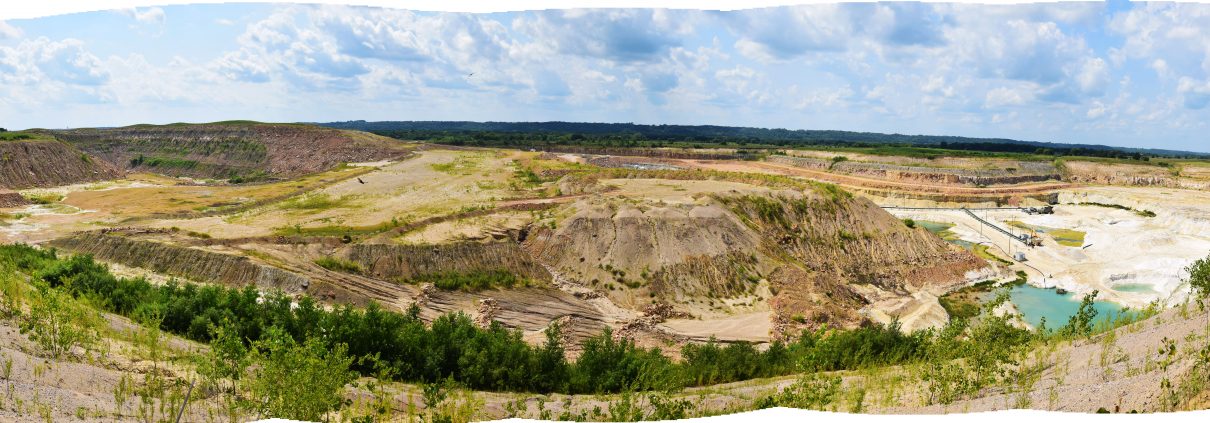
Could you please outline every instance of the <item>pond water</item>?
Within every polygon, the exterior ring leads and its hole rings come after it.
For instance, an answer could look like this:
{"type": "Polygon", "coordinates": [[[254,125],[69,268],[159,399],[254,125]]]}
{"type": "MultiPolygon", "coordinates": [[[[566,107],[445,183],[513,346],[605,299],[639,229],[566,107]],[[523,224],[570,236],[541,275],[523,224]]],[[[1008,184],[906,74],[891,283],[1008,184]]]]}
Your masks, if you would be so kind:
{"type": "MultiPolygon", "coordinates": [[[[1012,287],[1010,294],[1010,298],[1027,323],[1036,328],[1040,325],[1042,317],[1046,318],[1046,326],[1053,330],[1065,325],[1070,317],[1078,311],[1082,297],[1069,293],[1059,295],[1055,289],[1041,288],[1026,284],[1022,284],[1012,287]]],[[[1116,317],[1122,312],[1123,308],[1115,303],[1103,301],[1094,301],[1093,306],[1097,313],[1096,322],[1116,317]]]]}
{"type": "Polygon", "coordinates": [[[935,234],[939,234],[953,227],[955,225],[948,223],[939,222],[920,220],[915,221],[915,223],[918,226],[922,227],[931,232],[935,234]]]}
{"type": "Polygon", "coordinates": [[[941,222],[929,221],[922,221],[915,221],[916,225],[925,229],[937,235],[947,242],[958,246],[969,251],[973,251],[975,243],[959,238],[957,234],[949,230],[955,226],[954,224],[941,222]]]}
{"type": "Polygon", "coordinates": [[[1112,287],[1113,290],[1121,292],[1140,293],[1156,293],[1155,289],[1151,285],[1143,283],[1128,283],[1117,285],[1112,287]]]}

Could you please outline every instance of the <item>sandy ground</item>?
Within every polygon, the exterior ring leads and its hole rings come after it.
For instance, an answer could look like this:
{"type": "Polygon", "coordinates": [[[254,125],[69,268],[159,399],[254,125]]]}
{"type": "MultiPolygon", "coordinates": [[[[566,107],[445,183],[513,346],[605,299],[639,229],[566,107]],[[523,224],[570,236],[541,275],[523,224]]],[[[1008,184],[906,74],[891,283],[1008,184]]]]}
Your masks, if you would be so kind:
{"type": "Polygon", "coordinates": [[[705,320],[683,319],[671,319],[660,325],[673,332],[700,341],[709,340],[712,336],[720,339],[731,340],[740,340],[752,342],[767,342],[771,340],[769,334],[772,329],[771,311],[760,311],[749,313],[739,314],[732,317],[705,320]]]}
{"type": "MultiPolygon", "coordinates": [[[[509,169],[511,160],[491,152],[458,152],[447,150],[427,150],[410,159],[381,167],[358,178],[348,179],[316,191],[307,195],[324,195],[333,200],[334,204],[315,209],[293,209],[271,206],[255,210],[224,220],[231,228],[213,226],[208,228],[212,236],[221,237],[268,235],[276,228],[298,225],[305,228],[331,226],[365,227],[383,224],[392,220],[408,221],[455,212],[464,207],[489,205],[510,195],[508,183],[512,175],[509,169]],[[440,171],[433,167],[459,161],[465,165],[457,165],[449,171],[440,171]]],[[[182,223],[181,228],[188,228],[190,224],[182,223]]]]}
{"type": "Polygon", "coordinates": [[[1094,206],[1058,205],[1054,215],[1030,215],[1017,211],[976,211],[979,215],[1008,229],[1007,220],[1017,220],[1032,225],[1070,229],[1086,232],[1083,248],[1060,245],[1044,234],[1042,247],[1030,248],[980,224],[961,211],[953,210],[920,211],[890,209],[891,213],[899,217],[952,223],[956,225],[951,230],[967,241],[992,245],[1003,258],[1022,250],[1028,261],[1012,265],[1013,269],[1026,271],[1030,276],[1030,283],[1042,287],[1060,287],[1080,295],[1099,289],[1102,299],[1137,308],[1156,300],[1172,304],[1182,301],[1189,288],[1182,286],[1183,268],[1210,252],[1210,232],[1204,224],[1210,216],[1210,196],[1193,192],[1163,200],[1163,195],[1152,189],[1120,189],[1090,188],[1068,191],[1061,197],[1098,199],[1115,204],[1125,203],[1158,213],[1154,218],[1143,217],[1131,211],[1094,206]]]}

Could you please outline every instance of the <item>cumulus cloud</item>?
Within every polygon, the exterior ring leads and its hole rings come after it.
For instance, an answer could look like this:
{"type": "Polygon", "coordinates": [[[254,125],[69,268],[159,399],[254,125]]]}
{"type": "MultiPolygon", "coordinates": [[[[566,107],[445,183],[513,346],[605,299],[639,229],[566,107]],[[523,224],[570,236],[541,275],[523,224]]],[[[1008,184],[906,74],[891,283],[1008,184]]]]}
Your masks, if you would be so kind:
{"type": "Polygon", "coordinates": [[[681,11],[634,9],[611,9],[607,10],[568,10],[536,12],[514,22],[514,29],[521,31],[550,51],[622,62],[652,61],[660,59],[672,48],[681,44],[680,36],[690,29],[686,25],[693,12],[681,11]]]}
{"type": "Polygon", "coordinates": [[[795,58],[813,52],[835,52],[845,50],[855,32],[850,15],[850,7],[842,4],[819,4],[780,8],[758,9],[723,15],[723,19],[740,38],[734,45],[740,52],[749,57],[761,60],[783,60],[795,58]]]}
{"type": "Polygon", "coordinates": [[[101,85],[108,81],[109,75],[98,58],[86,50],[82,41],[73,39],[53,41],[43,37],[31,40],[24,40],[14,48],[0,46],[0,67],[9,81],[26,84],[34,84],[42,82],[56,82],[73,85],[94,86],[101,85]]]}

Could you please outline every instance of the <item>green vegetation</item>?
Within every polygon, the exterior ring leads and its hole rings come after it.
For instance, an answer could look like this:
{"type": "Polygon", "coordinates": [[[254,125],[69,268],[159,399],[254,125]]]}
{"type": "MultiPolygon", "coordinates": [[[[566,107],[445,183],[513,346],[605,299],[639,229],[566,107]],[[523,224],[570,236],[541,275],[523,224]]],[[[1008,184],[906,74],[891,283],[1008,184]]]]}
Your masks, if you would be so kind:
{"type": "Polygon", "coordinates": [[[1195,292],[1199,298],[1204,299],[1210,296],[1210,256],[1198,260],[1188,266],[1184,269],[1188,274],[1186,281],[1195,292]]]}
{"type": "Polygon", "coordinates": [[[985,260],[995,261],[1007,265],[1012,263],[990,252],[990,245],[981,244],[971,244],[969,250],[978,257],[985,260]]]}
{"type": "Polygon", "coordinates": [[[0,141],[9,141],[30,140],[34,139],[43,138],[38,134],[34,134],[22,132],[16,132],[0,131],[0,141]]]}
{"type": "Polygon", "coordinates": [[[336,271],[348,273],[361,273],[362,269],[360,265],[354,262],[330,256],[325,256],[315,260],[314,263],[326,269],[336,271]]]}
{"type": "Polygon", "coordinates": [[[343,401],[343,387],[355,379],[356,373],[349,370],[355,359],[347,354],[347,346],[340,344],[330,346],[318,337],[312,337],[300,344],[281,327],[270,327],[263,336],[252,345],[250,362],[257,364],[251,370],[246,383],[249,391],[247,403],[253,411],[259,415],[307,421],[320,421],[329,410],[338,408],[343,401]]]}
{"type": "MultiPolygon", "coordinates": [[[[327,311],[307,296],[296,301],[281,294],[260,294],[251,286],[240,289],[175,283],[157,286],[140,279],[117,278],[87,256],[58,257],[56,253],[21,245],[0,246],[0,262],[31,275],[55,290],[90,299],[105,310],[140,320],[156,315],[159,329],[203,342],[232,343],[230,336],[240,340],[250,350],[269,348],[266,343],[285,342],[282,333],[307,350],[318,351],[316,341],[332,352],[346,346],[347,356],[360,358],[348,366],[363,375],[373,375],[386,366],[398,380],[432,382],[449,378],[473,389],[582,393],[658,390],[806,371],[825,371],[866,368],[926,361],[938,343],[947,343],[946,351],[961,351],[972,344],[993,342],[1000,333],[1013,335],[1002,342],[1018,344],[1018,334],[1003,328],[969,342],[963,335],[966,325],[960,318],[948,331],[901,333],[896,326],[873,326],[851,330],[818,329],[788,343],[776,343],[763,352],[744,344],[721,346],[715,343],[685,346],[682,362],[675,362],[655,350],[639,348],[628,340],[614,340],[609,330],[586,341],[580,358],[572,363],[563,354],[558,327],[550,328],[547,344],[535,348],[521,340],[521,333],[495,324],[482,330],[463,314],[445,315],[425,326],[414,307],[406,315],[386,311],[373,304],[363,309],[343,305],[327,311]]],[[[977,327],[997,324],[998,320],[985,318],[977,327]]],[[[232,362],[219,356],[213,363],[232,362]]]]}
{"type": "Polygon", "coordinates": [[[486,270],[484,271],[454,272],[425,274],[406,280],[406,282],[415,284],[424,283],[432,283],[439,289],[450,291],[458,290],[472,292],[494,289],[518,287],[527,287],[535,284],[532,280],[518,276],[505,270],[486,270]]]}
{"type": "Polygon", "coordinates": [[[478,168],[479,162],[478,158],[466,155],[460,155],[449,162],[443,163],[434,163],[429,166],[436,171],[453,175],[470,175],[478,168]]]}
{"type": "Polygon", "coordinates": [[[1084,244],[1085,232],[1068,229],[1058,228],[1052,228],[1044,226],[1034,225],[1027,224],[1023,222],[1014,220],[1004,222],[1010,226],[1046,234],[1050,235],[1058,244],[1071,247],[1082,247],[1084,244]]]}
{"type": "Polygon", "coordinates": [[[1018,270],[1016,279],[999,285],[993,280],[982,281],[945,294],[938,298],[940,304],[947,312],[951,318],[968,319],[976,317],[980,312],[983,301],[986,294],[1002,287],[1010,287],[1026,283],[1027,279],[1026,273],[1018,270]]]}
{"type": "MultiPolygon", "coordinates": [[[[1085,298],[1078,313],[1057,331],[1030,331],[1014,327],[1008,318],[988,313],[1008,297],[1004,291],[972,316],[957,316],[942,329],[902,333],[896,323],[845,330],[818,328],[784,342],[776,341],[762,351],[747,343],[685,344],[678,362],[654,349],[640,348],[628,339],[616,339],[608,329],[584,341],[582,354],[575,361],[567,359],[558,324],[547,329],[545,343],[534,347],[521,339],[522,333],[494,323],[483,329],[462,313],[441,316],[426,325],[415,305],[405,313],[390,312],[376,305],[322,307],[309,297],[292,298],[279,293],[260,294],[251,285],[241,289],[176,283],[153,285],[142,279],[117,278],[87,256],[59,257],[54,251],[19,245],[0,246],[0,304],[45,302],[45,309],[58,316],[75,306],[94,317],[98,308],[147,324],[137,338],[153,364],[163,359],[167,342],[159,330],[210,344],[195,360],[203,388],[229,399],[232,410],[316,421],[332,417],[329,410],[361,406],[342,401],[345,388],[358,375],[376,378],[363,387],[378,398],[385,393],[376,382],[394,380],[420,383],[428,418],[438,422],[455,414],[471,421],[476,405],[458,389],[577,394],[623,393],[603,411],[593,411],[594,419],[681,418],[693,415],[693,403],[667,394],[681,388],[798,373],[805,373],[787,388],[756,395],[751,407],[786,406],[835,410],[843,401],[853,413],[862,411],[865,389],[846,386],[833,371],[875,369],[901,365],[901,376],[924,384],[927,404],[946,404],[973,396],[988,387],[1016,388],[1029,368],[1021,367],[1031,352],[1053,348],[1057,341],[1083,338],[1114,327],[1095,325],[1094,294],[1085,298]],[[38,289],[21,291],[21,283],[33,284],[38,289]]],[[[135,392],[159,390],[183,397],[183,386],[163,380],[159,372],[150,372],[135,392]]],[[[70,331],[95,328],[92,317],[60,319],[70,331]]],[[[62,351],[89,347],[87,338],[67,348],[48,346],[62,351]]],[[[125,398],[131,386],[122,382],[114,398],[125,398]]],[[[23,307],[3,307],[5,312],[21,316],[23,307]]]]}
{"type": "Polygon", "coordinates": [[[913,219],[907,218],[902,219],[902,220],[907,227],[912,229],[916,228],[916,223],[913,219]]]}
{"type": "Polygon", "coordinates": [[[63,200],[64,196],[61,194],[49,192],[43,193],[30,193],[22,194],[24,198],[34,204],[45,205],[59,202],[63,200]]]}
{"type": "Polygon", "coordinates": [[[1112,204],[1093,202],[1082,202],[1077,205],[1094,206],[1108,208],[1131,211],[1140,216],[1149,218],[1157,216],[1156,214],[1149,210],[1140,210],[1129,207],[1116,204],[1112,204]]]}
{"type": "Polygon", "coordinates": [[[351,196],[343,196],[338,198],[334,198],[329,194],[320,192],[302,195],[289,199],[278,204],[278,207],[284,210],[302,210],[313,211],[324,210],[348,206],[352,198],[351,196]]]}
{"type": "Polygon", "coordinates": [[[1120,159],[1143,163],[1154,157],[1205,157],[1199,154],[1179,151],[1127,149],[1094,145],[1063,144],[990,138],[972,138],[949,136],[912,135],[824,130],[796,130],[716,126],[663,125],[641,125],[622,123],[542,122],[381,122],[350,121],[324,124],[330,127],[361,130],[404,140],[419,140],[456,145],[489,146],[519,148],[570,147],[619,148],[682,147],[698,148],[711,147],[739,147],[747,149],[803,148],[929,158],[949,156],[1036,158],[1048,160],[1058,156],[1081,156],[1120,159]]]}
{"type": "Polygon", "coordinates": [[[148,157],[141,154],[136,157],[131,159],[129,164],[132,168],[141,166],[149,168],[180,170],[190,170],[195,168],[200,164],[196,161],[178,158],[164,157],[148,157]]]}

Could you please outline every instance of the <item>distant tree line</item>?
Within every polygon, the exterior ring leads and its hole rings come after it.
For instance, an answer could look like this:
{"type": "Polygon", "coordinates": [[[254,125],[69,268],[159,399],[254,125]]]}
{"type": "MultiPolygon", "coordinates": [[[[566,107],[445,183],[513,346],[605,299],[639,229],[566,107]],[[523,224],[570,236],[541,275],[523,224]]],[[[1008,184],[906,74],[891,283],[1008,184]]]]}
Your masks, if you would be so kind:
{"type": "Polygon", "coordinates": [[[948,150],[1051,155],[1071,155],[1141,160],[1152,157],[1187,158],[1205,158],[1206,154],[1157,149],[1142,149],[1083,144],[1069,144],[994,138],[978,138],[951,136],[891,134],[866,132],[824,130],[798,130],[700,125],[642,125],[627,123],[407,121],[390,122],[347,121],[321,124],[330,127],[361,130],[399,139],[416,140],[455,145],[510,147],[531,147],[547,145],[574,145],[616,147],[682,147],[733,146],[763,148],[824,146],[866,148],[889,146],[939,148],[948,150]]]}

